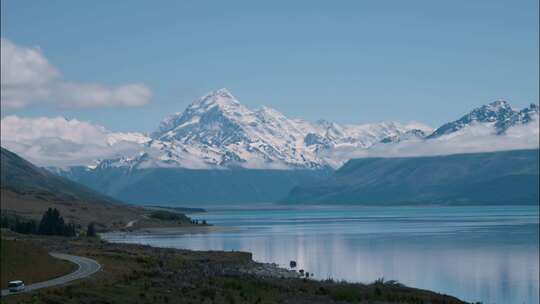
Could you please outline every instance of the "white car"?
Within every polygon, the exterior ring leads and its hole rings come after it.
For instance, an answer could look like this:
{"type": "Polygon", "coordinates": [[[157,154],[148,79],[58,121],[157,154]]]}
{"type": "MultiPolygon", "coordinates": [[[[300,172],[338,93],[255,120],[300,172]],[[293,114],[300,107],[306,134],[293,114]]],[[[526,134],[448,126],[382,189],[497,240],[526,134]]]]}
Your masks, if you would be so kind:
{"type": "Polygon", "coordinates": [[[10,281],[8,284],[8,288],[10,292],[19,292],[24,290],[25,288],[25,286],[23,282],[24,281],[18,280],[14,281],[10,281]]]}

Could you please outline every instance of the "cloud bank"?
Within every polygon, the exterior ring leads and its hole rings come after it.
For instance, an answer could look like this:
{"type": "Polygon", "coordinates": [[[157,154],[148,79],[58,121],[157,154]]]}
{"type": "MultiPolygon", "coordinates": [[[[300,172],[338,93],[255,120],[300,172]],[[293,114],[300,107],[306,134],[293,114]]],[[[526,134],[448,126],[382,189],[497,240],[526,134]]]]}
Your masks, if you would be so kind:
{"type": "MultiPolygon", "coordinates": [[[[140,133],[127,133],[113,132],[101,126],[87,122],[59,117],[24,118],[16,116],[7,116],[1,120],[1,145],[27,159],[37,165],[64,168],[72,166],[83,166],[95,164],[96,160],[111,159],[122,157],[137,157],[141,152],[154,153],[159,156],[160,146],[155,144],[148,146],[144,144],[150,141],[149,137],[140,133]]],[[[415,139],[402,141],[397,143],[380,143],[364,149],[345,147],[337,147],[327,151],[321,156],[331,160],[337,164],[342,164],[353,158],[378,157],[406,157],[444,155],[462,153],[487,152],[521,149],[539,149],[539,122],[538,118],[530,122],[509,128],[505,134],[496,136],[494,127],[489,124],[476,124],[447,135],[427,140],[415,139]]],[[[185,166],[191,168],[205,168],[206,166],[200,158],[193,157],[199,153],[185,153],[185,166]]],[[[268,164],[255,162],[249,165],[254,168],[269,168],[268,164]]]]}
{"type": "Polygon", "coordinates": [[[69,120],[62,117],[50,118],[45,117],[37,118],[23,118],[16,116],[7,116],[1,120],[1,128],[2,132],[1,141],[2,146],[24,157],[33,163],[40,166],[53,166],[63,168],[72,166],[93,164],[97,159],[105,159],[134,154],[140,151],[141,144],[148,141],[148,137],[140,133],[114,133],[101,126],[73,119],[69,120]]]}
{"type": "Polygon", "coordinates": [[[453,133],[433,139],[423,140],[419,139],[387,144],[377,144],[367,149],[357,149],[339,148],[330,152],[331,156],[344,162],[350,159],[356,158],[377,157],[410,157],[444,155],[465,153],[488,152],[524,149],[539,149],[539,120],[536,119],[526,124],[517,125],[508,129],[505,134],[497,135],[492,125],[484,124],[476,124],[453,133]]]}
{"type": "Polygon", "coordinates": [[[1,94],[0,99],[2,110],[9,110],[18,109],[37,104],[53,104],[59,107],[70,108],[113,107],[135,107],[145,105],[152,96],[151,90],[143,84],[131,84],[112,87],[96,84],[88,84],[71,82],[64,80],[59,70],[48,61],[39,49],[18,46],[7,39],[1,37],[1,94]]]}

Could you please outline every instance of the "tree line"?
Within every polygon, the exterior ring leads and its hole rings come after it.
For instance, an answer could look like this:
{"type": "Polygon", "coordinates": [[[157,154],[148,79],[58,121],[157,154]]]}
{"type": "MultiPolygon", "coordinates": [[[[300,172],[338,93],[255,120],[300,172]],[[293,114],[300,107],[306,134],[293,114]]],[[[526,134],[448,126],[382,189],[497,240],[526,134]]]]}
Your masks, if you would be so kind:
{"type": "Polygon", "coordinates": [[[62,236],[76,236],[76,226],[72,223],[66,223],[56,208],[49,208],[43,215],[39,223],[34,220],[26,220],[15,216],[11,217],[7,216],[2,216],[0,223],[1,228],[7,228],[18,233],[25,234],[53,235],[62,236]]]}

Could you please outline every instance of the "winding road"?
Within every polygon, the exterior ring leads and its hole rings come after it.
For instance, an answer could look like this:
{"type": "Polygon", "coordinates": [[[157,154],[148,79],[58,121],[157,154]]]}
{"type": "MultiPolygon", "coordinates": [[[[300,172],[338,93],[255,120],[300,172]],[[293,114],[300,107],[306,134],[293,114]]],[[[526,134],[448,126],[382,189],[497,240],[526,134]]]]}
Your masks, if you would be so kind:
{"type": "MultiPolygon", "coordinates": [[[[50,280],[32,284],[26,286],[25,290],[20,292],[28,292],[39,289],[44,288],[61,285],[68,283],[72,281],[88,277],[101,269],[101,265],[95,260],[84,257],[70,255],[66,254],[58,253],[50,253],[50,255],[56,258],[66,260],[74,263],[78,265],[78,269],[72,273],[50,280]]],[[[6,289],[1,291],[1,296],[7,296],[15,293],[10,292],[10,291],[6,289]]]]}

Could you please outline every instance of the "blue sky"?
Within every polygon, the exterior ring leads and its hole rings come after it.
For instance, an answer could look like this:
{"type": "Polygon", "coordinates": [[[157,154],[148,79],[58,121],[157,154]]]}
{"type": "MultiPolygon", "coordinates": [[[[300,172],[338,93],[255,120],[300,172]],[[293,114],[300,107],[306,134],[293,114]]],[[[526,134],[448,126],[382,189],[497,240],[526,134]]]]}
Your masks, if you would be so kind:
{"type": "Polygon", "coordinates": [[[67,81],[114,86],[139,82],[152,90],[150,103],[140,107],[108,107],[65,109],[49,105],[34,105],[1,113],[32,117],[61,115],[91,121],[119,131],[152,131],[166,114],[182,110],[194,99],[211,90],[226,87],[247,107],[270,106],[289,116],[315,120],[322,118],[343,123],[375,122],[384,120],[421,121],[435,126],[459,116],[472,108],[499,98],[507,99],[518,108],[539,100],[538,1],[283,1],[93,1],[36,1],[2,0],[1,36],[20,47],[39,47],[49,63],[58,69],[67,81]]]}

